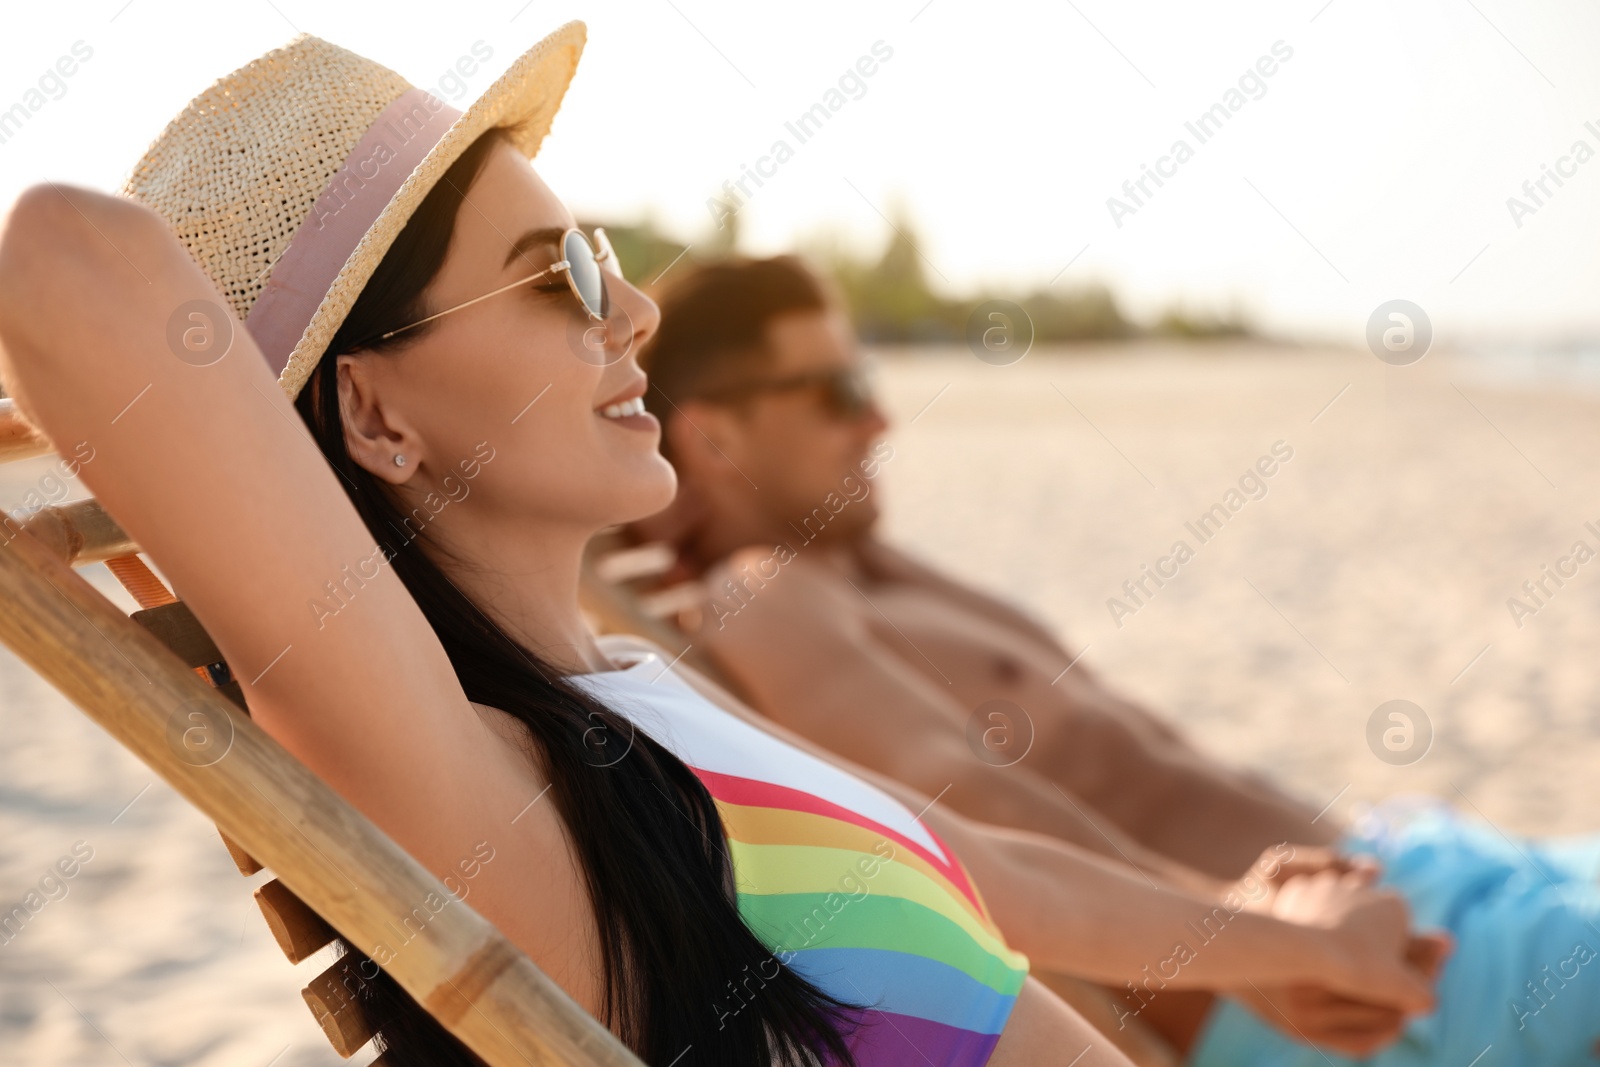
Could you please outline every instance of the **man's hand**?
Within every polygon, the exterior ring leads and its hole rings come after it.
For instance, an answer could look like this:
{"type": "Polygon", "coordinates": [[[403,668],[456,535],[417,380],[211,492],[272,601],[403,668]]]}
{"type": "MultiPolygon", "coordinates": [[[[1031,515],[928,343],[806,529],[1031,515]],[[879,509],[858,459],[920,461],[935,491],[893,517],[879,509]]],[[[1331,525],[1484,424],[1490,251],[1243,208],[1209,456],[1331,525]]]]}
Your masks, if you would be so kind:
{"type": "MultiPolygon", "coordinates": [[[[1398,1009],[1341,995],[1315,985],[1297,984],[1278,987],[1253,985],[1229,993],[1269,1024],[1291,1037],[1332,1052],[1357,1058],[1372,1056],[1399,1038],[1406,1024],[1406,1015],[1398,1009]]],[[[1405,961],[1435,983],[1451,950],[1451,940],[1441,933],[1411,936],[1406,947],[1405,961]]]]}
{"type": "Polygon", "coordinates": [[[1433,935],[1440,948],[1413,945],[1406,902],[1395,892],[1371,889],[1369,872],[1355,870],[1343,872],[1330,869],[1289,879],[1278,891],[1271,910],[1275,918],[1328,931],[1337,963],[1324,984],[1348,996],[1367,999],[1411,1013],[1431,1012],[1436,1005],[1431,989],[1437,976],[1436,952],[1449,943],[1444,935],[1433,935]]]}
{"type": "Polygon", "coordinates": [[[1405,1013],[1390,1007],[1367,1003],[1333,993],[1321,987],[1297,984],[1279,987],[1246,987],[1229,994],[1253,1011],[1263,1022],[1289,1037],[1325,1050],[1357,1058],[1371,1056],[1397,1039],[1403,1030],[1406,1018],[1405,1013]]]}

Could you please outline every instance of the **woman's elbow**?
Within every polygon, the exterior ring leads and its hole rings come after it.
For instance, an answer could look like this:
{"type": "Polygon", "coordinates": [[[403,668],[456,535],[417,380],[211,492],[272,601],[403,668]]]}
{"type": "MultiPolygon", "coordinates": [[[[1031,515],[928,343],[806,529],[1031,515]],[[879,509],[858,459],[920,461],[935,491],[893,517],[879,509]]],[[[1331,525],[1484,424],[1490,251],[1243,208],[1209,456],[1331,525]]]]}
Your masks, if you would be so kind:
{"type": "Polygon", "coordinates": [[[162,226],[161,220],[148,209],[132,201],[96,191],[53,183],[42,183],[27,188],[10,207],[0,225],[0,278],[7,283],[3,292],[7,304],[14,303],[18,285],[26,287],[30,280],[60,272],[75,263],[90,267],[97,259],[117,257],[117,237],[136,243],[145,239],[149,228],[162,226]]]}
{"type": "MultiPolygon", "coordinates": [[[[131,201],[84,189],[46,183],[30,187],[17,198],[0,222],[0,381],[26,412],[28,390],[43,385],[47,375],[68,369],[59,351],[65,337],[83,324],[86,311],[98,319],[150,287],[157,257],[150,254],[160,240],[172,240],[162,220],[148,209],[131,201]]],[[[95,351],[74,352],[73,370],[85,371],[79,360],[93,360],[95,351]]]]}

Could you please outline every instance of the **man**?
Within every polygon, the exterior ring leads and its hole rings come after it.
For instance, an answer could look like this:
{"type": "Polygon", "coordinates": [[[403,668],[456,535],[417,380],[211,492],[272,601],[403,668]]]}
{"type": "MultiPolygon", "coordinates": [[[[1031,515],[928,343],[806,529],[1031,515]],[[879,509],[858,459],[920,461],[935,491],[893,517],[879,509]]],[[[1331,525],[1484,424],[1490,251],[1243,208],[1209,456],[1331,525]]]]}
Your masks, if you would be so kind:
{"type": "MultiPolygon", "coordinates": [[[[1108,691],[1044,628],[1015,609],[918,564],[872,535],[878,511],[869,481],[892,452],[880,439],[888,424],[869,394],[848,321],[818,279],[792,258],[702,268],[664,299],[659,337],[642,359],[653,383],[645,403],[663,421],[663,450],[680,471],[680,493],[672,508],[635,528],[637,536],[674,543],[681,566],[711,590],[693,639],[767,716],[849,759],[907,782],[971,817],[1063,838],[1160,881],[1203,893],[1245,874],[1259,858],[1288,844],[1308,869],[1332,860],[1314,847],[1332,842],[1334,832],[1311,821],[1316,814],[1265,784],[1208,761],[1165,723],[1108,691]]],[[[1182,1047],[1203,1020],[1210,998],[1169,994],[1147,1004],[1129,992],[1123,1016],[1138,1015],[1182,1047]]]]}
{"type": "MultiPolygon", "coordinates": [[[[870,396],[848,320],[824,285],[794,258],[713,265],[682,276],[662,298],[662,325],[642,361],[652,378],[646,405],[663,421],[663,449],[680,474],[680,495],[669,510],[637,526],[635,536],[676,546],[680,577],[697,577],[707,594],[702,607],[681,617],[695,644],[769,717],[848,759],[902,780],[973,818],[1063,838],[1166,884],[1202,889],[1210,879],[1239,877],[1263,853],[1287,843],[1310,865],[1336,865],[1335,843],[1377,853],[1424,923],[1450,926],[1462,944],[1439,986],[1440,1011],[1412,1027],[1399,1045],[1372,1037],[1390,1026],[1351,1014],[1348,1029],[1336,1022],[1344,1007],[1319,1004],[1316,1042],[1359,1055],[1384,1047],[1379,1064],[1467,1062],[1491,1043],[1518,1063],[1567,1062],[1600,1034],[1600,968],[1583,975],[1581,961],[1600,957],[1600,838],[1575,849],[1505,841],[1442,813],[1353,832],[1264,780],[1205,755],[1163,719],[1111,691],[1044,627],[1016,609],[914,561],[874,534],[878,510],[870,480],[892,456],[885,418],[870,396]]],[[[1167,996],[1147,1005],[1131,987],[1116,1024],[1140,1012],[1200,1064],[1319,1063],[1320,1053],[1287,1040],[1230,1006],[1167,996]]],[[[1236,991],[1266,1020],[1297,1007],[1253,989],[1236,991]]],[[[1411,948],[1421,969],[1433,971],[1442,943],[1416,937],[1411,948]]]]}
{"type": "Polygon", "coordinates": [[[1111,691],[1044,627],[1015,608],[923,566],[873,534],[879,504],[869,481],[893,452],[882,436],[888,424],[867,389],[849,322],[821,285],[796,259],[702,268],[664,298],[662,326],[644,361],[653,383],[645,402],[664,422],[663,449],[680,474],[680,495],[671,510],[638,528],[641,535],[674,543],[687,570],[703,577],[711,595],[694,639],[768,716],[844,756],[911,784],[972,817],[1058,836],[1137,867],[1182,879],[1185,869],[1232,880],[1273,845],[1326,846],[1336,841],[1339,827],[1265,781],[1207,758],[1166,722],[1111,691]]]}

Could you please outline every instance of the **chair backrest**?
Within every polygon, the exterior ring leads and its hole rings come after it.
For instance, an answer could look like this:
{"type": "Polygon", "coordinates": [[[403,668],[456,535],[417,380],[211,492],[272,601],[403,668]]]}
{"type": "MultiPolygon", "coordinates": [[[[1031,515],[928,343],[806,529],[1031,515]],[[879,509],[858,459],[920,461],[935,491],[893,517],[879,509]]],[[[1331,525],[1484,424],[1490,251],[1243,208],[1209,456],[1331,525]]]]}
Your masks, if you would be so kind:
{"type": "MultiPolygon", "coordinates": [[[[254,894],[272,935],[292,964],[306,960],[339,935],[370,956],[428,899],[450,900],[384,968],[409,994],[492,1067],[522,1067],[531,1062],[593,1067],[640,1067],[638,1059],[487,922],[249,720],[242,692],[204,628],[136,557],[137,547],[93,500],[0,516],[0,639],[217,823],[224,843],[242,875],[275,872],[254,894]],[[146,607],[129,617],[69,568],[105,560],[146,607]],[[173,739],[198,725],[210,747],[201,757],[173,739]]],[[[303,997],[337,1053],[349,1058],[373,1037],[355,1003],[365,978],[341,959],[304,986],[303,997]]],[[[0,398],[0,463],[50,453],[51,445],[19,416],[11,400],[0,398]]]]}

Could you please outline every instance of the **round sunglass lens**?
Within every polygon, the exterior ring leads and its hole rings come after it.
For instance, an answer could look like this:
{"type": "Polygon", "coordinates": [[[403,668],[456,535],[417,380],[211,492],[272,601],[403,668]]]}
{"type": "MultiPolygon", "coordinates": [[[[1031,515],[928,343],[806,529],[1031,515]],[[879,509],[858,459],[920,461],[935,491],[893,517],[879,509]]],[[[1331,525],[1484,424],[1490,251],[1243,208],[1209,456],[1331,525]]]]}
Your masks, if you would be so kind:
{"type": "Polygon", "coordinates": [[[604,228],[596,226],[592,235],[597,257],[604,271],[620,279],[623,275],[618,257],[604,228]]]}
{"type": "Polygon", "coordinates": [[[572,231],[567,234],[563,246],[563,256],[569,263],[570,277],[587,311],[595,318],[603,317],[605,310],[605,295],[603,277],[592,246],[580,232],[572,231]]]}

